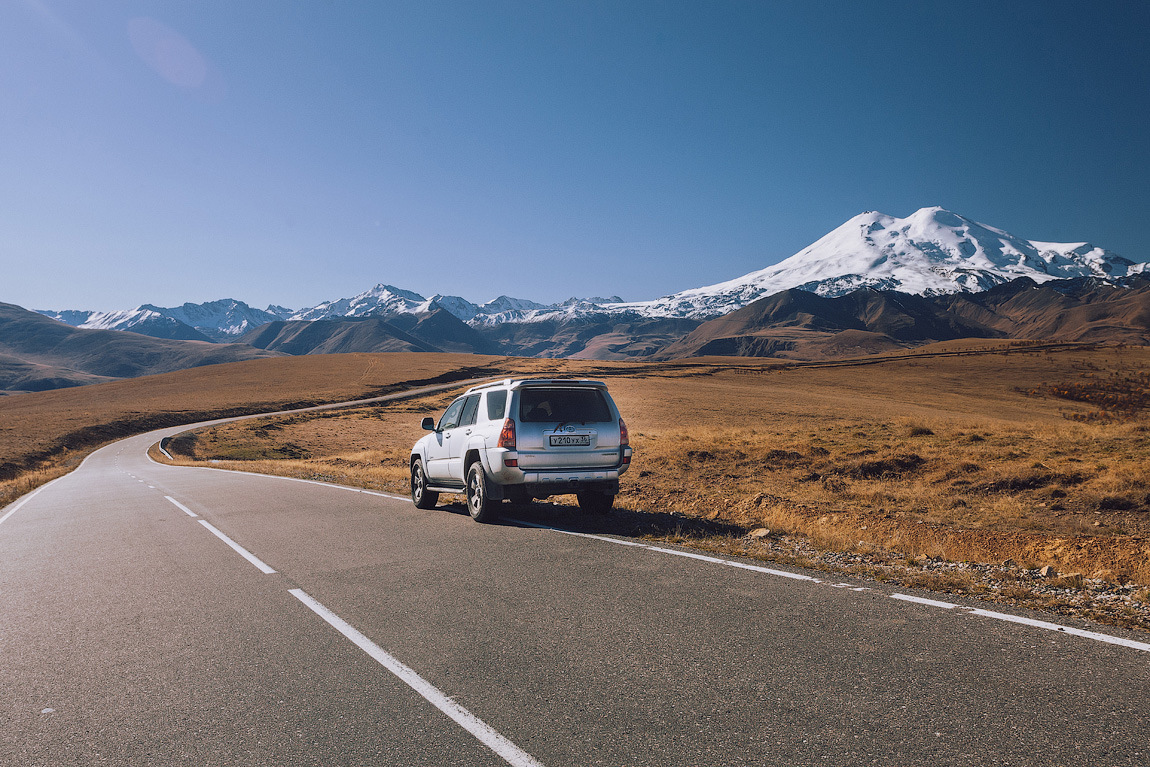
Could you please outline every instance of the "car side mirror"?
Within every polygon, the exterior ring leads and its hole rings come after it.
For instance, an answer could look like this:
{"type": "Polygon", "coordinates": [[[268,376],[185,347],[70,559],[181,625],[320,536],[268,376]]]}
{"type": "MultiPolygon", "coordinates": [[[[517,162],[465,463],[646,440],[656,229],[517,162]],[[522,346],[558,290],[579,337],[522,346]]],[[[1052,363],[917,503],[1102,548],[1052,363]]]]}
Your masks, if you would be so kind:
{"type": "Polygon", "coordinates": [[[422,429],[434,431],[435,429],[435,422],[432,417],[428,416],[423,418],[421,424],[422,429]]]}

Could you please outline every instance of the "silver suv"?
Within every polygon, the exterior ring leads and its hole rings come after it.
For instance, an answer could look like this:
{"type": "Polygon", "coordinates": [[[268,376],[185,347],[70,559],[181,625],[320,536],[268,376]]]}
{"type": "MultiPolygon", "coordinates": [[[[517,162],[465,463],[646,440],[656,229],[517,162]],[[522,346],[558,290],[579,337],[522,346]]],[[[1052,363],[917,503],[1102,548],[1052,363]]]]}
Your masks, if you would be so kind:
{"type": "Polygon", "coordinates": [[[425,416],[421,427],[432,432],[415,443],[410,456],[411,494],[417,508],[434,508],[441,493],[465,493],[470,516],[481,523],[496,519],[500,502],[505,499],[516,505],[553,495],[575,493],[583,510],[607,512],[619,490],[619,476],[628,469],[632,457],[627,428],[603,382],[587,380],[537,379],[509,380],[473,387],[449,406],[437,422],[425,416]]]}

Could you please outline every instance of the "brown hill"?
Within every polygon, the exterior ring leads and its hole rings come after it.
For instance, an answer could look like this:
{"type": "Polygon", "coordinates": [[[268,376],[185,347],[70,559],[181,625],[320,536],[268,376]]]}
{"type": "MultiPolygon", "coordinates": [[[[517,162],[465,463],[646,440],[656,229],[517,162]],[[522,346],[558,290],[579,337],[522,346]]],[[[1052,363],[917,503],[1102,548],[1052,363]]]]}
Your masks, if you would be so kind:
{"type": "Polygon", "coordinates": [[[449,312],[443,309],[436,309],[430,312],[414,314],[401,314],[388,317],[389,323],[422,341],[446,352],[490,354],[499,354],[502,350],[498,343],[488,338],[449,312]]]}
{"type": "Polygon", "coordinates": [[[410,335],[382,318],[369,317],[337,320],[295,321],[277,321],[257,328],[241,337],[241,342],[260,348],[296,355],[372,352],[436,352],[442,350],[410,335]]]}
{"type": "Polygon", "coordinates": [[[623,360],[649,357],[699,326],[700,321],[691,319],[649,319],[606,314],[595,317],[586,317],[563,321],[555,320],[525,323],[508,323],[480,329],[483,335],[496,343],[503,353],[516,356],[606,360],[623,360]]]}
{"type": "Polygon", "coordinates": [[[1150,276],[1142,275],[1127,279],[1118,285],[1091,278],[1050,282],[1039,285],[1024,277],[982,293],[953,295],[936,299],[950,313],[992,328],[1011,338],[1095,342],[1120,342],[1138,345],[1150,345],[1150,276]]]}
{"type": "Polygon", "coordinates": [[[255,329],[241,337],[241,341],[256,347],[274,350],[294,355],[352,353],[406,352],[410,351],[490,354],[500,353],[500,347],[444,309],[437,309],[428,313],[391,315],[387,317],[371,317],[330,320],[273,322],[255,329]]]}
{"type": "Polygon", "coordinates": [[[929,298],[890,291],[860,290],[839,298],[827,298],[796,289],[775,294],[729,314],[705,323],[681,340],[668,346],[656,355],[661,359],[692,356],[763,356],[811,359],[868,354],[916,346],[931,342],[969,337],[994,337],[1002,334],[976,321],[946,312],[929,298]]]}
{"type": "Polygon", "coordinates": [[[10,391],[37,391],[168,372],[189,368],[278,355],[240,344],[216,344],[208,342],[160,339],[123,331],[81,329],[72,327],[15,305],[0,303],[0,389],[10,391]]]}
{"type": "Polygon", "coordinates": [[[784,291],[699,326],[694,332],[656,353],[657,360],[694,356],[756,356],[814,360],[870,354],[960,338],[1042,339],[1052,341],[1113,342],[1150,346],[1150,278],[1138,275],[1117,285],[1094,279],[1052,281],[1039,285],[1025,277],[984,292],[925,297],[887,291],[861,290],[835,299],[796,290],[784,291]]]}

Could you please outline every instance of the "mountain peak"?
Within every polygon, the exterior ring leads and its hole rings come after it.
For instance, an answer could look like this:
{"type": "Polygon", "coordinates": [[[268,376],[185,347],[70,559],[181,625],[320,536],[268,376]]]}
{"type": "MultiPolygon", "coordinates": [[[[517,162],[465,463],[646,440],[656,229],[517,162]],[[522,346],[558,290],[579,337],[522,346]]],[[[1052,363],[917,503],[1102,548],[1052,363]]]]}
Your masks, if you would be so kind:
{"type": "Polygon", "coordinates": [[[618,306],[650,317],[712,317],[730,312],[768,295],[794,288],[834,298],[865,287],[925,295],[983,291],[1022,276],[1040,283],[1051,280],[1093,276],[1112,281],[1149,268],[1085,243],[1057,243],[1029,241],[937,206],[927,206],[901,219],[874,210],[858,214],[794,255],[770,267],[722,283],[684,291],[657,300],[618,306]]]}

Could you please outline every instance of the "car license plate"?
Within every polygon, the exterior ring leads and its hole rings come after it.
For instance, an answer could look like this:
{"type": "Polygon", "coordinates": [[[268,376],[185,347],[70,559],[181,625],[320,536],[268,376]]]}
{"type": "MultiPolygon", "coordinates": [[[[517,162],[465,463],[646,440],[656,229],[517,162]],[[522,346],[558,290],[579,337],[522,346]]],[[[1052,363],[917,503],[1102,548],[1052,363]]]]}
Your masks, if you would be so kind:
{"type": "Polygon", "coordinates": [[[590,435],[550,435],[550,446],[555,447],[562,446],[566,447],[571,446],[576,446],[589,447],[591,443],[590,435]]]}

